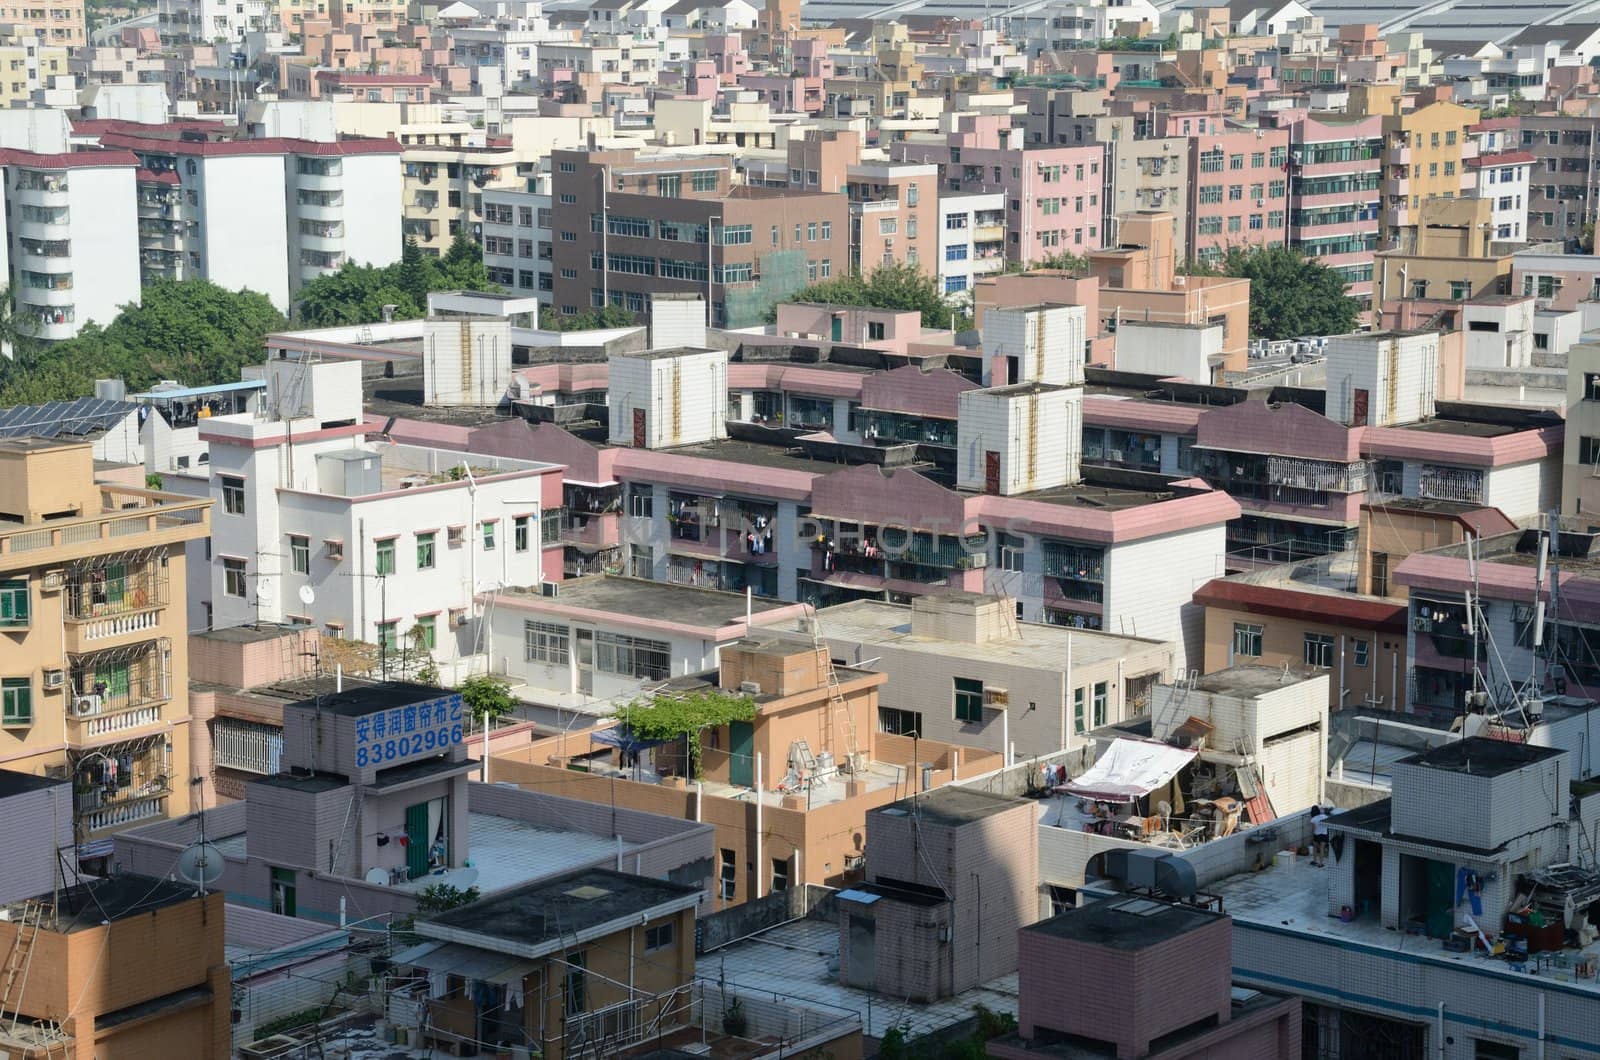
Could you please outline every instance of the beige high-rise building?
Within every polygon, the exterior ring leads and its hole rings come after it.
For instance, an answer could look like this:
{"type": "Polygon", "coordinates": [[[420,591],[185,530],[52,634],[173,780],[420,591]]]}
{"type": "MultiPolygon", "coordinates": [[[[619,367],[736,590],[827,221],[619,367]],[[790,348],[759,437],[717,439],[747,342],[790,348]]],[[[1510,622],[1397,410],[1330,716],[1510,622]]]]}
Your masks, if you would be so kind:
{"type": "Polygon", "coordinates": [[[42,44],[73,48],[86,45],[85,0],[14,0],[11,4],[0,5],[0,20],[10,25],[15,36],[26,38],[38,38],[42,44]]]}
{"type": "Polygon", "coordinates": [[[96,482],[92,447],[88,442],[29,438],[0,439],[0,768],[72,779],[74,831],[82,857],[94,857],[98,841],[126,825],[190,812],[190,777],[209,774],[209,740],[203,727],[190,724],[185,610],[185,543],[208,536],[210,500],[96,482]]]}

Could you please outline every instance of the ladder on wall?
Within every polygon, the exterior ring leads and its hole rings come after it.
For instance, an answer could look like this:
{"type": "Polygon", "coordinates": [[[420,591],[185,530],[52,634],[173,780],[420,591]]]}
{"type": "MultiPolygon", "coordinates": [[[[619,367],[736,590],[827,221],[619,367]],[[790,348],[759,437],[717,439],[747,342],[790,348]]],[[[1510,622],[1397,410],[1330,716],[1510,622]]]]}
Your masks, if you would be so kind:
{"type": "Polygon", "coordinates": [[[12,1013],[11,1028],[14,1032],[21,1018],[19,1007],[26,985],[34,947],[42,925],[44,905],[36,900],[30,900],[24,904],[14,940],[5,964],[3,985],[0,985],[0,1013],[8,1012],[12,1013]]]}
{"type": "Polygon", "coordinates": [[[839,772],[851,774],[865,773],[866,769],[865,757],[860,750],[854,722],[841,690],[836,669],[832,661],[831,654],[823,637],[815,606],[811,608],[810,629],[814,651],[819,654],[828,692],[829,746],[837,756],[842,736],[844,751],[834,766],[839,772]]]}

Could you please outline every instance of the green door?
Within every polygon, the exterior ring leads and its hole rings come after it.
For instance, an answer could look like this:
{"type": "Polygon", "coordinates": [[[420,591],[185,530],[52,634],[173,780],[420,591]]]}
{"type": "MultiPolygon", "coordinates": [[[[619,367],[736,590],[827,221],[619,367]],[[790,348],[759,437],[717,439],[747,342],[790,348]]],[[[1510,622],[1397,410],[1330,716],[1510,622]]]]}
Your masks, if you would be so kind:
{"type": "Polygon", "coordinates": [[[428,824],[429,816],[427,803],[419,803],[407,808],[405,818],[407,841],[406,859],[409,878],[415,879],[427,874],[429,863],[429,845],[428,824]]]}
{"type": "Polygon", "coordinates": [[[1425,931],[1429,937],[1441,939],[1450,938],[1454,928],[1454,891],[1455,869],[1452,865],[1430,859],[1427,864],[1427,909],[1425,921],[1425,931]]]}
{"type": "Polygon", "coordinates": [[[753,726],[750,722],[734,721],[730,723],[730,751],[729,782],[734,785],[743,786],[753,786],[754,773],[753,766],[753,726]]]}
{"type": "Polygon", "coordinates": [[[831,337],[832,341],[837,342],[842,341],[843,337],[843,322],[841,317],[835,316],[832,321],[831,337]]]}

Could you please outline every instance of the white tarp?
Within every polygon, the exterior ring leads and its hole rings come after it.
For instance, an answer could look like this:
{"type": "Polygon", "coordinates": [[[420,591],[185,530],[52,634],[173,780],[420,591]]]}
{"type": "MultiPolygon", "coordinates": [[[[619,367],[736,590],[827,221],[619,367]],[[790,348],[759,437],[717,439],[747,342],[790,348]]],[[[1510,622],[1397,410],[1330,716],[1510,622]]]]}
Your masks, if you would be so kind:
{"type": "Polygon", "coordinates": [[[1163,786],[1196,756],[1197,751],[1170,746],[1163,743],[1123,738],[1117,738],[1086,772],[1064,784],[1064,791],[1084,797],[1111,802],[1127,802],[1163,786]]]}

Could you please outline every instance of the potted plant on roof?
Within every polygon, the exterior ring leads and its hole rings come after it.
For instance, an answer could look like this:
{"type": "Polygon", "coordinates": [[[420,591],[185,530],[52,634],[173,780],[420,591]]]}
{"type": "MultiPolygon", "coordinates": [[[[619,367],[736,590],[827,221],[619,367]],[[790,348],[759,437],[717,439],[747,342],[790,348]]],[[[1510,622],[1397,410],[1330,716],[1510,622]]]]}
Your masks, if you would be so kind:
{"type": "Polygon", "coordinates": [[[731,1037],[744,1037],[748,1029],[748,1023],[746,1014],[742,1007],[742,1000],[735,996],[725,1009],[722,1020],[723,1033],[731,1037]]]}

